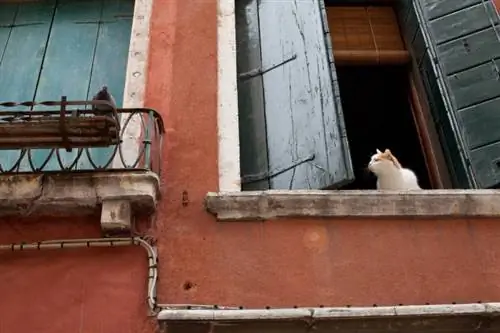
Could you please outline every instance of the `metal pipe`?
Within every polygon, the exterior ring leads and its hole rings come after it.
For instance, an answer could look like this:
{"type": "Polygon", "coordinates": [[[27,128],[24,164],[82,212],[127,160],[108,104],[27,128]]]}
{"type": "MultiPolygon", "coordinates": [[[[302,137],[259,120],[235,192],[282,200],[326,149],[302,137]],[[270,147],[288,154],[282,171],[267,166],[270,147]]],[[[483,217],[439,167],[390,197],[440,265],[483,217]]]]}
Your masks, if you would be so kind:
{"type": "Polygon", "coordinates": [[[164,310],[215,310],[213,309],[222,310],[240,310],[244,308],[242,307],[222,306],[218,305],[198,304],[157,304],[157,308],[161,309],[161,311],[164,310]]]}
{"type": "Polygon", "coordinates": [[[157,314],[160,310],[191,309],[218,309],[223,310],[240,309],[240,307],[235,307],[201,304],[157,304],[157,298],[156,291],[158,276],[158,257],[156,251],[144,238],[138,237],[130,238],[100,238],[78,239],[49,240],[31,243],[22,243],[0,244],[0,251],[16,251],[54,249],[82,248],[103,247],[114,247],[138,245],[144,248],[148,254],[148,284],[147,297],[148,305],[152,313],[157,314]]]}

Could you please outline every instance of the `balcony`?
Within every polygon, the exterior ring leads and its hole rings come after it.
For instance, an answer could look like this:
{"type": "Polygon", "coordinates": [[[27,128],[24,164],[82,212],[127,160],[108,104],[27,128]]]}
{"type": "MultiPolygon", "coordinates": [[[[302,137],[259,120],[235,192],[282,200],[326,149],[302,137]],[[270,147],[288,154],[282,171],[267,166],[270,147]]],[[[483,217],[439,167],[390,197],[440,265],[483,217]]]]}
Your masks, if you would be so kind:
{"type": "Polygon", "coordinates": [[[63,96],[60,101],[32,102],[17,103],[13,102],[0,103],[0,216],[39,215],[61,216],[94,214],[101,210],[101,225],[105,235],[128,234],[137,213],[148,214],[154,212],[159,194],[162,143],[164,128],[161,116],[155,111],[147,108],[119,109],[105,101],[69,101],[63,96]]]}

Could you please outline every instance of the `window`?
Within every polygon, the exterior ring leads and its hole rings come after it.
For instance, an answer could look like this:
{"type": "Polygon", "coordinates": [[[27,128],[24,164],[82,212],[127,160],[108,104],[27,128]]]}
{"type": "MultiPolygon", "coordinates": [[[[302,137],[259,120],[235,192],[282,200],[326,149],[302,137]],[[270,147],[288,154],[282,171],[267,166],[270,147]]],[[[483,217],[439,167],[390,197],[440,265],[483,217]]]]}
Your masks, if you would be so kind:
{"type": "MultiPolygon", "coordinates": [[[[59,100],[63,94],[69,100],[89,100],[105,84],[111,92],[120,107],[124,104],[124,90],[127,73],[132,22],[134,18],[134,0],[43,0],[34,2],[18,1],[0,2],[0,101],[36,101],[59,100]]],[[[17,171],[33,170],[27,165],[32,162],[35,168],[45,171],[52,171],[60,168],[55,155],[51,150],[35,149],[26,154],[19,165],[13,165],[23,151],[17,150],[1,152],[2,168],[17,171]]],[[[89,148],[89,154],[96,165],[101,165],[110,158],[113,148],[89,148]]],[[[68,168],[79,154],[78,150],[67,152],[61,148],[58,154],[68,168]]],[[[77,169],[89,168],[89,157],[81,157],[77,169]]],[[[32,108],[33,111],[42,110],[41,106],[32,108]]]]}
{"type": "MultiPolygon", "coordinates": [[[[348,67],[339,60],[338,43],[332,42],[332,14],[328,7],[340,1],[317,0],[307,1],[235,0],[238,104],[241,177],[243,189],[309,189],[342,188],[361,177],[359,169],[369,156],[359,151],[361,136],[370,132],[367,128],[376,119],[347,113],[350,103],[366,101],[366,88],[353,91],[359,84],[374,80],[377,70],[348,67]]],[[[398,135],[398,140],[415,148],[421,161],[413,161],[424,174],[421,178],[429,178],[429,187],[495,188],[500,185],[500,137],[498,112],[500,100],[499,72],[500,44],[498,29],[498,17],[491,1],[475,0],[464,2],[446,0],[431,4],[401,0],[391,9],[397,18],[403,41],[410,57],[406,63],[399,60],[399,73],[394,66],[378,74],[379,81],[393,71],[393,83],[397,80],[408,88],[400,93],[405,94],[407,111],[414,119],[404,121],[413,125],[398,135]],[[413,139],[400,137],[413,131],[413,139]]],[[[388,142],[373,136],[364,139],[371,149],[387,147],[388,142]]],[[[359,33],[360,27],[352,27],[351,34],[359,33]]]]}

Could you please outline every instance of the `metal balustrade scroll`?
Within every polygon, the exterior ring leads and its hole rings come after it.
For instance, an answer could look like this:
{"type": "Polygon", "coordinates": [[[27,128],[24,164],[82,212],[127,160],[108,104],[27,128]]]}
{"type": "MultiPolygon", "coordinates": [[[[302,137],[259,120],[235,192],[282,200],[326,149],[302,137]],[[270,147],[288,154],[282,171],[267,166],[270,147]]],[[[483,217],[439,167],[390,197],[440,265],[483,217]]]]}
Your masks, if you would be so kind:
{"type": "Polygon", "coordinates": [[[160,113],[148,108],[114,108],[106,101],[67,101],[64,97],[59,101],[27,102],[0,102],[0,151],[9,151],[9,158],[0,160],[0,174],[70,172],[149,170],[159,175],[161,170],[161,155],[164,126],[160,113]],[[38,105],[52,108],[38,111],[26,110],[38,105]]]}

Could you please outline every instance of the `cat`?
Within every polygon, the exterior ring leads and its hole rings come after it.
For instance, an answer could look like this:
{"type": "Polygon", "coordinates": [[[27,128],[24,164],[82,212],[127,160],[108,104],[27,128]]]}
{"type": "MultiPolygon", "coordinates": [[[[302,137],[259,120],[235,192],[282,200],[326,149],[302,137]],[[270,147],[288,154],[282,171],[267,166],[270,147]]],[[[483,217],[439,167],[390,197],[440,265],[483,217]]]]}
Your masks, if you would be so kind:
{"type": "Polygon", "coordinates": [[[383,153],[377,148],[376,154],[372,155],[371,159],[368,165],[368,169],[377,176],[377,190],[418,190],[422,188],[418,185],[418,180],[416,175],[411,169],[403,168],[399,162],[389,149],[386,149],[383,153]]]}

